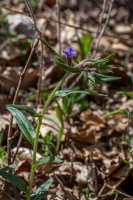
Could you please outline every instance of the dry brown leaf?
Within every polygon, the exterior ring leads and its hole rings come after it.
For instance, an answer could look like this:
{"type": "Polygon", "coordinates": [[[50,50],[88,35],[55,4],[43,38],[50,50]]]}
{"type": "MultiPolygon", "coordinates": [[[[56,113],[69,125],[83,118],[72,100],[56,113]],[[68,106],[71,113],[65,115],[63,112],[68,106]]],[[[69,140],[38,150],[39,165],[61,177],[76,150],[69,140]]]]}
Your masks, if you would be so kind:
{"type": "Polygon", "coordinates": [[[93,144],[95,141],[95,134],[96,132],[94,127],[90,127],[89,129],[79,132],[75,133],[67,133],[67,135],[66,135],[68,138],[78,142],[85,143],[93,144]]]}
{"type": "Polygon", "coordinates": [[[119,25],[118,24],[115,28],[115,32],[119,34],[128,34],[132,33],[133,30],[132,29],[130,26],[127,26],[123,24],[119,25]]]}
{"type": "Polygon", "coordinates": [[[116,50],[129,51],[130,49],[131,48],[126,45],[122,43],[114,43],[116,44],[112,44],[111,47],[112,49],[116,50]]]}
{"type": "Polygon", "coordinates": [[[119,179],[123,177],[124,178],[125,178],[129,175],[131,168],[129,165],[130,164],[124,164],[124,165],[119,167],[111,176],[111,178],[114,178],[119,179]]]}
{"type": "Polygon", "coordinates": [[[0,95],[0,114],[2,114],[6,112],[7,111],[6,106],[8,104],[8,100],[7,95],[1,94],[0,95]]]}
{"type": "MultiPolygon", "coordinates": [[[[10,90],[12,87],[15,88],[17,87],[19,79],[22,69],[22,67],[7,67],[5,71],[0,75],[1,83],[1,87],[3,90],[10,91],[10,90]]],[[[23,88],[23,89],[28,87],[32,85],[33,85],[33,84],[36,80],[37,79],[38,69],[31,69],[31,68],[27,70],[25,74],[24,80],[22,82],[21,88],[23,88]]]]}

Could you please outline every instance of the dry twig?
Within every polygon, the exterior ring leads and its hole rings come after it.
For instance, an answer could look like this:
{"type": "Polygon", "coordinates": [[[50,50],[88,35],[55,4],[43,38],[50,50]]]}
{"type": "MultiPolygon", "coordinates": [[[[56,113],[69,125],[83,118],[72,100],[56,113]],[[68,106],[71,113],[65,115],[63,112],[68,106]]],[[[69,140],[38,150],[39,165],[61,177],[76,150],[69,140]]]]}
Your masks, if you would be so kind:
{"type": "MultiPolygon", "coordinates": [[[[17,99],[20,88],[25,75],[25,73],[28,67],[30,61],[38,45],[38,40],[39,42],[38,38],[36,38],[32,46],[32,47],[29,57],[23,70],[20,75],[19,81],[17,87],[13,101],[13,104],[16,104],[17,99]]],[[[12,137],[12,125],[13,117],[11,114],[10,121],[8,131],[7,147],[8,161],[8,165],[12,164],[11,163],[11,146],[12,140],[9,139],[12,137]]]]}

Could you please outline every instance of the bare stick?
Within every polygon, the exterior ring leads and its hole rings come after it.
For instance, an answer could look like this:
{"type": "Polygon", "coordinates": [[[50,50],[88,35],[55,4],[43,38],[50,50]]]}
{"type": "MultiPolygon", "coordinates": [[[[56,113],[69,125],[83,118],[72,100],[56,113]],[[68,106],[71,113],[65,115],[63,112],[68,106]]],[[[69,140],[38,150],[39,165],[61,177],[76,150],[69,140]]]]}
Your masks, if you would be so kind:
{"type": "MultiPolygon", "coordinates": [[[[30,61],[32,57],[34,52],[38,45],[38,40],[39,42],[38,38],[36,38],[33,44],[29,57],[23,70],[20,75],[19,81],[17,87],[13,101],[13,104],[16,104],[16,102],[18,95],[22,82],[24,78],[25,73],[28,67],[30,61]]],[[[12,125],[13,117],[11,114],[10,121],[8,131],[7,147],[8,161],[8,165],[12,164],[11,163],[11,146],[12,140],[9,139],[12,137],[12,125]]]]}
{"type": "Polygon", "coordinates": [[[17,148],[15,153],[13,157],[12,163],[14,163],[16,157],[20,146],[23,138],[23,134],[21,132],[17,146],[17,148]]]}
{"type": "MultiPolygon", "coordinates": [[[[107,0],[104,0],[102,7],[102,11],[99,18],[99,24],[96,32],[94,36],[93,40],[91,44],[90,51],[92,50],[91,49],[95,40],[98,36],[99,30],[103,28],[101,27],[102,23],[103,15],[104,14],[106,3],[107,0]]],[[[90,52],[88,52],[88,56],[89,58],[89,54],[90,52]]],[[[93,56],[94,56],[94,55],[93,54],[93,56]]]]}
{"type": "MultiPolygon", "coordinates": [[[[37,95],[35,109],[36,107],[36,110],[39,103],[41,94],[41,90],[42,76],[42,72],[43,66],[44,65],[40,64],[39,71],[39,76],[37,86],[37,95]]],[[[42,44],[41,43],[41,45],[42,45],[42,44]]]]}
{"type": "Polygon", "coordinates": [[[95,55],[99,45],[104,32],[109,20],[110,15],[112,8],[112,7],[114,0],[111,0],[111,1],[109,9],[107,16],[107,18],[103,27],[98,38],[95,49],[94,54],[95,55]]]}
{"type": "Polygon", "coordinates": [[[57,37],[58,49],[58,53],[61,54],[61,31],[60,18],[60,5],[59,0],[56,0],[57,10],[57,19],[58,23],[57,24],[57,37]]]}
{"type": "Polygon", "coordinates": [[[38,29],[34,15],[32,8],[28,0],[25,0],[25,2],[28,8],[34,23],[35,29],[40,35],[40,31],[38,29]]]}
{"type": "Polygon", "coordinates": [[[2,193],[6,193],[5,194],[9,199],[13,200],[13,199],[5,190],[0,187],[0,190],[4,192],[2,193]]]}
{"type": "Polygon", "coordinates": [[[111,186],[108,184],[105,185],[110,189],[112,189],[112,191],[114,191],[120,194],[121,194],[126,197],[131,198],[131,196],[117,189],[112,186],[111,186]]]}
{"type": "Polygon", "coordinates": [[[102,12],[100,16],[99,23],[99,24],[101,28],[102,18],[103,20],[103,15],[105,10],[106,2],[108,0],[104,0],[102,8],[102,12]]]}
{"type": "MultiPolygon", "coordinates": [[[[38,60],[40,60],[39,75],[37,87],[37,91],[36,106],[35,105],[36,109],[39,102],[41,91],[42,74],[42,69],[44,64],[43,63],[43,45],[41,42],[41,52],[38,60]]],[[[25,0],[25,2],[32,18],[34,23],[34,27],[36,31],[37,32],[39,37],[42,37],[43,34],[42,33],[38,28],[36,22],[35,16],[32,8],[28,0],[25,0]]]]}

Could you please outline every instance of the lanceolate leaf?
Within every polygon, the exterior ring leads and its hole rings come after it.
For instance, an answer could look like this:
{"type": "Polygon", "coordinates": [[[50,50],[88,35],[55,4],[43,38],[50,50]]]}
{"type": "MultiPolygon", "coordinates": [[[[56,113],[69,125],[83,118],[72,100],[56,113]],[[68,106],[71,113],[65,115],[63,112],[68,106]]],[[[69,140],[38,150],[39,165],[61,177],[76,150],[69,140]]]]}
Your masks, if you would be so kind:
{"type": "Polygon", "coordinates": [[[0,168],[1,171],[5,171],[5,172],[9,170],[15,169],[18,165],[19,164],[13,164],[11,165],[10,165],[1,169],[0,168]]]}
{"type": "Polygon", "coordinates": [[[121,77],[109,76],[101,74],[98,74],[97,72],[96,77],[96,81],[99,81],[97,80],[105,82],[118,80],[122,78],[121,77]]]}
{"type": "Polygon", "coordinates": [[[129,113],[126,109],[121,109],[114,111],[105,115],[105,117],[107,117],[118,114],[124,114],[131,119],[133,119],[133,115],[129,113]]]}
{"type": "Polygon", "coordinates": [[[20,190],[26,192],[27,192],[27,185],[22,179],[17,176],[6,172],[2,170],[0,170],[0,176],[4,177],[2,178],[14,185],[20,190]]]}
{"type": "Polygon", "coordinates": [[[116,94],[125,95],[131,98],[132,100],[133,98],[133,92],[131,92],[119,91],[120,92],[116,92],[118,93],[116,94]]]}
{"type": "Polygon", "coordinates": [[[94,95],[105,96],[107,95],[95,93],[86,91],[74,90],[60,90],[56,92],[55,95],[55,96],[59,96],[63,97],[71,94],[78,93],[89,95],[94,95]]]}
{"type": "Polygon", "coordinates": [[[64,61],[56,51],[43,39],[39,38],[50,51],[57,59],[58,60],[62,63],[66,63],[64,61]]]}
{"type": "Polygon", "coordinates": [[[38,160],[35,166],[34,165],[35,169],[34,167],[35,170],[39,165],[52,161],[51,162],[59,163],[64,162],[57,157],[55,156],[49,156],[43,159],[38,160]]]}
{"type": "Polygon", "coordinates": [[[23,114],[23,113],[18,110],[18,109],[11,107],[7,106],[7,108],[15,118],[18,125],[24,135],[31,144],[33,144],[33,143],[35,136],[36,132],[33,126],[23,114]]]}
{"type": "Polygon", "coordinates": [[[106,62],[112,59],[117,53],[118,52],[113,52],[113,53],[106,57],[102,59],[105,63],[106,62]]]}
{"type": "Polygon", "coordinates": [[[56,115],[58,119],[62,124],[63,122],[63,117],[62,112],[63,112],[59,106],[55,106],[56,115]]]}
{"type": "Polygon", "coordinates": [[[70,72],[75,73],[80,73],[82,70],[79,68],[75,66],[73,67],[71,67],[65,64],[58,61],[55,61],[55,64],[61,67],[70,72]]]}
{"type": "Polygon", "coordinates": [[[98,67],[105,64],[107,62],[111,59],[116,55],[116,52],[113,53],[106,57],[102,59],[96,59],[98,60],[95,59],[86,63],[88,63],[88,65],[98,67]]]}
{"type": "Polygon", "coordinates": [[[23,110],[30,114],[31,116],[36,117],[41,117],[41,114],[37,113],[32,109],[29,107],[25,105],[20,105],[12,104],[8,104],[7,107],[11,107],[21,110],[23,110]]]}
{"type": "Polygon", "coordinates": [[[35,192],[31,194],[30,200],[41,200],[47,193],[49,189],[49,188],[53,182],[54,181],[54,177],[51,177],[50,179],[40,186],[39,186],[35,192]]]}
{"type": "Polygon", "coordinates": [[[6,146],[2,146],[1,148],[0,146],[0,154],[4,152],[6,148],[6,146]]]}
{"type": "Polygon", "coordinates": [[[87,77],[88,77],[90,82],[92,82],[90,83],[96,87],[100,87],[96,84],[95,78],[89,73],[87,73],[87,77]]]}
{"type": "Polygon", "coordinates": [[[54,123],[60,130],[60,127],[58,123],[53,119],[45,115],[44,118],[44,119],[54,123]]]}
{"type": "Polygon", "coordinates": [[[104,74],[113,72],[113,69],[117,67],[104,65],[103,67],[103,65],[98,67],[97,66],[98,71],[100,74],[104,74]]]}
{"type": "Polygon", "coordinates": [[[2,128],[0,131],[0,146],[2,143],[4,133],[4,129],[2,128]]]}

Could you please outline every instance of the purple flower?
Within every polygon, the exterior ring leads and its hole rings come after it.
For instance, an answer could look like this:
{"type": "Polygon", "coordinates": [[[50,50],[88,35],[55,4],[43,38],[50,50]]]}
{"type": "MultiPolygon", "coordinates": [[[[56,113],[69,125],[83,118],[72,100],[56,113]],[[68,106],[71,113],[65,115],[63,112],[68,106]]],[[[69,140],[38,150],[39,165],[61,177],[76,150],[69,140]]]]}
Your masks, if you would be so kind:
{"type": "Polygon", "coordinates": [[[68,47],[66,51],[63,50],[62,52],[65,54],[67,54],[65,55],[69,58],[72,58],[75,54],[76,56],[76,50],[72,51],[72,48],[70,46],[69,49],[68,47]]]}

